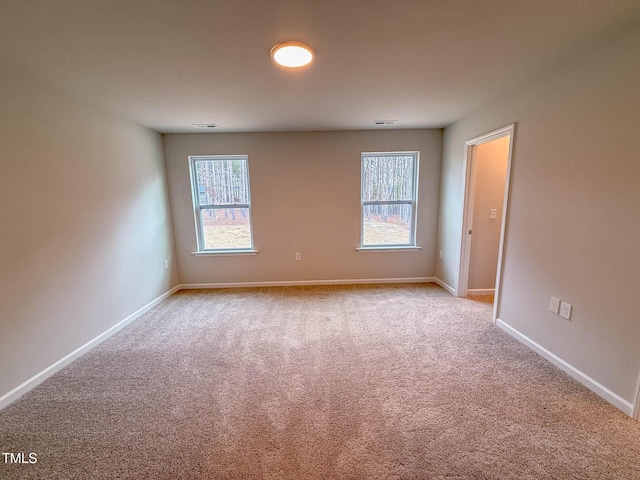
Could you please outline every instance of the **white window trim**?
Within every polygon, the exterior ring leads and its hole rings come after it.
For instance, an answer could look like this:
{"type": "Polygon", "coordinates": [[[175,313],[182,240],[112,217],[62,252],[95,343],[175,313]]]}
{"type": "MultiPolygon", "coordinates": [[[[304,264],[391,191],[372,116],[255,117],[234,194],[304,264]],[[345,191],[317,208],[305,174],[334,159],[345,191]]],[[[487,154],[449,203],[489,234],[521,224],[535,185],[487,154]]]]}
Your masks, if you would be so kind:
{"type": "Polygon", "coordinates": [[[373,252],[396,252],[417,251],[421,251],[423,248],[420,246],[406,245],[408,246],[395,246],[365,246],[357,247],[356,250],[358,253],[373,252]]]}
{"type": "Polygon", "coordinates": [[[359,252],[369,252],[376,251],[380,252],[420,250],[423,248],[416,244],[418,196],[419,160],[419,151],[388,151],[384,152],[361,152],[361,206],[360,211],[361,215],[360,224],[360,246],[355,249],[359,252]],[[407,156],[411,154],[414,158],[413,167],[413,197],[411,201],[395,201],[379,202],[373,201],[365,202],[364,197],[364,158],[368,156],[388,157],[397,156],[407,156]],[[364,206],[373,204],[411,204],[412,208],[410,238],[410,243],[404,244],[364,244],[364,206]]]}
{"type": "Polygon", "coordinates": [[[248,155],[197,155],[193,156],[189,156],[189,171],[191,183],[192,201],[196,238],[196,251],[191,253],[193,256],[220,256],[243,255],[255,255],[259,252],[254,248],[252,204],[251,197],[251,188],[248,155]],[[218,249],[208,249],[204,248],[204,234],[200,218],[199,192],[197,182],[197,177],[195,171],[195,163],[198,161],[205,161],[208,160],[245,160],[247,165],[246,171],[247,181],[247,197],[248,203],[238,204],[220,205],[220,208],[248,208],[249,212],[249,222],[251,246],[250,247],[218,249]]]}
{"type": "Polygon", "coordinates": [[[228,256],[251,255],[257,255],[259,252],[259,250],[251,249],[228,249],[226,250],[211,250],[199,251],[191,252],[191,255],[198,257],[205,256],[228,256]]]}

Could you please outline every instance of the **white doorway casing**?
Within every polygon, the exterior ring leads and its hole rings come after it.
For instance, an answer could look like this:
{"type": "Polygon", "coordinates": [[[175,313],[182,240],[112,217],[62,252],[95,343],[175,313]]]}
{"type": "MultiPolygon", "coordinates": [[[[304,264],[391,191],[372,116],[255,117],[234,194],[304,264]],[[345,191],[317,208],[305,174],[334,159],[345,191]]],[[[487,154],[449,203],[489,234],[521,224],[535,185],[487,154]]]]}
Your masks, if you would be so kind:
{"type": "Polygon", "coordinates": [[[470,257],[471,249],[471,235],[473,216],[475,162],[477,146],[509,136],[508,154],[500,232],[497,263],[493,320],[497,318],[502,279],[502,269],[504,253],[505,236],[508,216],[509,190],[511,179],[511,167],[515,128],[515,124],[511,124],[501,128],[471,139],[465,142],[465,151],[463,201],[463,213],[460,234],[460,247],[458,261],[458,279],[456,283],[456,296],[466,297],[468,290],[470,257]]]}

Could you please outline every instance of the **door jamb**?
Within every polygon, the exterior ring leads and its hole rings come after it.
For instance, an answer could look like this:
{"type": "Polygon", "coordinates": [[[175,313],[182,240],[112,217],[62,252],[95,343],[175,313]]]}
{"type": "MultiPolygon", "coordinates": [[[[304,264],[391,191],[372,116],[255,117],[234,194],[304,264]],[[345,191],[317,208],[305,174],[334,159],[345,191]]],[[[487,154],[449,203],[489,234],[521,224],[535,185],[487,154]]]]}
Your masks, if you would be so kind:
{"type": "Polygon", "coordinates": [[[470,243],[468,231],[472,229],[473,196],[475,188],[474,172],[475,168],[475,155],[477,146],[490,141],[509,136],[508,160],[503,205],[496,280],[494,299],[493,318],[494,323],[498,316],[498,307],[500,298],[502,282],[502,271],[508,212],[511,177],[512,155],[513,150],[515,130],[515,123],[503,127],[473,138],[465,142],[465,161],[463,171],[464,182],[463,191],[463,212],[460,233],[460,242],[458,279],[456,287],[456,296],[466,297],[468,288],[469,263],[470,259],[470,243]]]}

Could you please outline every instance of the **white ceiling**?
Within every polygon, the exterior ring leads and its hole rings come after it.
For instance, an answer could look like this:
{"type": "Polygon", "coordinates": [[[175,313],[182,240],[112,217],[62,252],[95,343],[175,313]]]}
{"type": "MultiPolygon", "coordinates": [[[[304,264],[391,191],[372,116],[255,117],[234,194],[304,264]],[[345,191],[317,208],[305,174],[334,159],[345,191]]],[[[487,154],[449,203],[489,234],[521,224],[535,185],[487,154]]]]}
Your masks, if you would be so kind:
{"type": "Polygon", "coordinates": [[[443,127],[502,95],[557,68],[640,16],[640,0],[0,0],[0,59],[4,65],[18,68],[75,96],[160,132],[202,131],[191,126],[195,123],[218,123],[218,131],[252,131],[368,129],[374,120],[398,120],[394,128],[443,127]],[[274,44],[287,40],[300,40],[314,47],[317,57],[313,64],[302,71],[286,71],[273,65],[268,52],[274,44]]]}

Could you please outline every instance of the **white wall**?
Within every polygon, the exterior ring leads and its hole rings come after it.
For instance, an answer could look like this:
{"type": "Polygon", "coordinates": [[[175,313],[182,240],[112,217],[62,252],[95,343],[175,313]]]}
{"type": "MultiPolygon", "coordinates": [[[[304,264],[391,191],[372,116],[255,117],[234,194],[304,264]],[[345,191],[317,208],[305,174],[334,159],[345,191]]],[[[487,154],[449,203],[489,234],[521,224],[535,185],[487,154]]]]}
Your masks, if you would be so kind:
{"type": "Polygon", "coordinates": [[[177,271],[173,268],[164,270],[163,259],[172,259],[172,236],[160,135],[68,97],[39,83],[27,75],[4,64],[0,71],[0,253],[0,397],[128,316],[177,284],[177,271]]]}
{"type": "Polygon", "coordinates": [[[508,162],[509,144],[509,136],[477,145],[474,162],[475,182],[473,210],[473,229],[469,265],[468,289],[495,289],[505,186],[508,162]],[[496,209],[496,218],[490,218],[490,209],[496,209]]]}
{"type": "Polygon", "coordinates": [[[517,121],[512,166],[512,187],[507,229],[502,298],[498,306],[499,318],[627,401],[632,403],[640,369],[640,323],[636,299],[640,282],[640,165],[637,139],[640,120],[640,33],[636,28],[572,60],[533,87],[473,114],[446,129],[444,138],[438,247],[446,253],[437,266],[437,276],[455,287],[462,204],[462,175],[464,144],[465,140],[517,121]],[[547,311],[551,294],[575,306],[570,322],[547,311]]]}
{"type": "Polygon", "coordinates": [[[309,132],[239,134],[181,134],[163,135],[165,150],[180,280],[182,284],[360,279],[431,277],[435,271],[435,253],[442,130],[390,130],[386,131],[309,132]],[[196,244],[189,175],[188,156],[203,154],[247,154],[249,159],[254,237],[255,246],[260,252],[257,256],[197,257],[190,255],[196,248],[196,244]],[[416,252],[358,253],[354,250],[360,242],[360,196],[361,152],[415,150],[420,151],[420,170],[417,224],[417,243],[424,249],[416,252]],[[295,261],[295,252],[302,252],[302,261],[295,261]]]}

